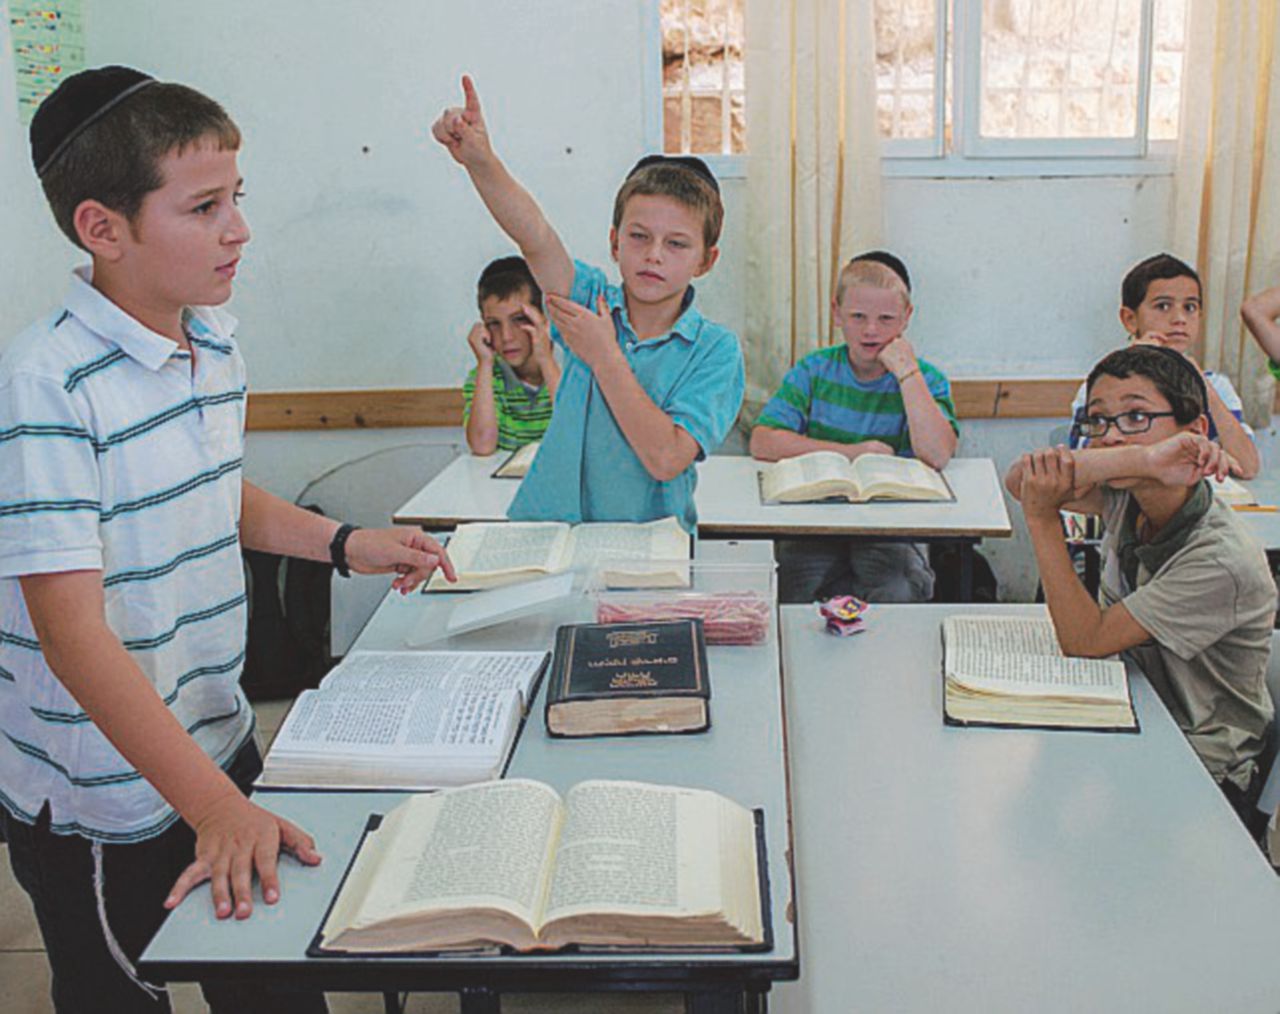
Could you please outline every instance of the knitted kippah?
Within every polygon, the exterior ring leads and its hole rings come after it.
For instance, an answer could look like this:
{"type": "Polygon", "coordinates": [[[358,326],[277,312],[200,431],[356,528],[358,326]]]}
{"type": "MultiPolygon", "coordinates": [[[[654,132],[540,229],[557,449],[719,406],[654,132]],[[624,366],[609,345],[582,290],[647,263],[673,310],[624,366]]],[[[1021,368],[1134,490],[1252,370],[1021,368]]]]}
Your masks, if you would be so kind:
{"type": "Polygon", "coordinates": [[[32,120],[29,132],[33,164],[38,176],[42,176],[79,134],[129,97],[152,83],[155,79],[139,71],[124,66],[109,66],[80,72],[67,78],[41,103],[32,120]]]}

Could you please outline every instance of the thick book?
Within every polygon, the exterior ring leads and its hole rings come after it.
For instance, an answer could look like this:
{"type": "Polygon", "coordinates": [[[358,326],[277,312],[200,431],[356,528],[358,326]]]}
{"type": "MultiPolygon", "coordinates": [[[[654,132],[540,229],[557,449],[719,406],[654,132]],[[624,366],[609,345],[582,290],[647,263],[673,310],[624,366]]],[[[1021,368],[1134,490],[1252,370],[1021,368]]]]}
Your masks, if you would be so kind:
{"type": "Polygon", "coordinates": [[[583,781],[561,796],[542,782],[513,779],[407,798],[366,832],[308,955],[438,952],[504,946],[520,952],[556,950],[564,947],[715,950],[768,948],[767,883],[762,828],[752,811],[710,790],[614,781],[583,781]]]}
{"type": "Polygon", "coordinates": [[[575,525],[559,522],[479,522],[460,525],[450,537],[447,548],[459,580],[450,584],[438,568],[426,586],[428,591],[460,591],[488,589],[568,570],[606,565],[611,586],[644,587],[679,587],[688,585],[691,539],[673,516],[646,523],[584,523],[575,525]],[[644,564],[628,571],[627,562],[644,564]]]}
{"type": "Polygon", "coordinates": [[[263,787],[386,788],[430,789],[488,780],[502,775],[549,659],[547,652],[353,651],[313,689],[300,693],[268,751],[258,785],[263,787]]]}
{"type": "Polygon", "coordinates": [[[540,447],[540,442],[535,441],[524,445],[513,452],[504,460],[492,474],[491,478],[509,478],[520,479],[526,475],[540,447]]]}
{"type": "Polygon", "coordinates": [[[585,736],[648,733],[698,732],[710,727],[710,690],[702,619],[683,619],[669,621],[564,625],[558,629],[546,703],[546,727],[553,736],[585,736]]]}
{"type": "Polygon", "coordinates": [[[1050,620],[1047,616],[1002,617],[961,615],[948,617],[943,623],[944,673],[944,719],[948,724],[1004,726],[1138,732],[1126,669],[1121,661],[1064,656],[1050,620]]]}
{"type": "Polygon", "coordinates": [[[816,451],[764,465],[759,474],[761,503],[766,504],[802,503],[838,500],[858,503],[876,500],[907,501],[954,501],[955,497],[943,474],[915,459],[881,454],[864,454],[851,461],[842,454],[832,451],[816,451]]]}

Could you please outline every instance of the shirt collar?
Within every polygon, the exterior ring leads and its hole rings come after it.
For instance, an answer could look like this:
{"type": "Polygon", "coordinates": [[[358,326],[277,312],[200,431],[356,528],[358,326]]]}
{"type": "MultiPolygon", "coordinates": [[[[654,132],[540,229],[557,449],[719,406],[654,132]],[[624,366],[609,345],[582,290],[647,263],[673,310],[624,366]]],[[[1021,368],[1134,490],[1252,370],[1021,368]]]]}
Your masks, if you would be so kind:
{"type": "MultiPolygon", "coordinates": [[[[127,355],[149,370],[158,371],[173,355],[184,354],[174,341],[151,330],[127,313],[91,284],[92,268],[86,265],[74,269],[64,307],[93,333],[117,346],[127,355]]],[[[234,318],[222,313],[216,320],[228,334],[234,328],[234,318]]],[[[199,309],[190,312],[198,315],[199,309]]]]}
{"type": "Polygon", "coordinates": [[[1207,481],[1201,480],[1188,498],[1175,514],[1148,544],[1139,543],[1136,530],[1136,520],[1140,509],[1136,499],[1131,494],[1118,542],[1118,549],[1122,569],[1132,586],[1136,585],[1137,570],[1139,562],[1149,574],[1154,574],[1178,551],[1184,546],[1193,529],[1209,510],[1213,497],[1207,481]]]}
{"type": "MultiPolygon", "coordinates": [[[[703,318],[694,305],[695,286],[689,285],[682,298],[680,314],[668,333],[656,339],[646,339],[646,341],[663,340],[670,337],[678,337],[690,344],[695,340],[702,326],[703,318]]],[[[628,331],[634,332],[626,312],[624,295],[622,286],[608,285],[605,292],[606,303],[615,319],[615,323],[622,323],[628,331]]]]}

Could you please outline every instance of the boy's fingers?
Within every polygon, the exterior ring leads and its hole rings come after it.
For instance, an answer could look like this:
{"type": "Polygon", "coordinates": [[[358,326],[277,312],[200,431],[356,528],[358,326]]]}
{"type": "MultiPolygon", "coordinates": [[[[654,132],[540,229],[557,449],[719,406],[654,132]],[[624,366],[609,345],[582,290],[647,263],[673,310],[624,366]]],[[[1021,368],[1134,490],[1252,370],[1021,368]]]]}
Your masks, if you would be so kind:
{"type": "Polygon", "coordinates": [[[462,75],[462,84],[465,100],[465,108],[467,113],[476,117],[481,115],[480,101],[473,81],[469,75],[462,75]]]}
{"type": "Polygon", "coordinates": [[[226,918],[232,913],[231,894],[228,879],[228,861],[221,857],[212,867],[209,875],[210,889],[216,917],[220,919],[226,918]]]}
{"type": "Polygon", "coordinates": [[[239,850],[232,856],[229,868],[230,885],[235,905],[235,915],[237,919],[245,919],[251,914],[253,899],[252,895],[253,849],[239,850]]]}
{"type": "Polygon", "coordinates": [[[202,859],[196,859],[179,875],[164,903],[164,908],[171,909],[177,906],[187,895],[194,888],[209,878],[209,870],[207,865],[202,859]]]}
{"type": "Polygon", "coordinates": [[[606,300],[603,294],[599,294],[597,301],[597,315],[603,317],[607,317],[609,312],[606,300]]]}
{"type": "Polygon", "coordinates": [[[260,840],[255,844],[253,860],[259,876],[264,901],[268,904],[273,904],[280,898],[280,889],[278,873],[278,850],[269,840],[260,840]]]}
{"type": "Polygon", "coordinates": [[[305,865],[316,865],[320,863],[322,858],[315,845],[313,837],[291,822],[277,817],[280,829],[282,848],[288,852],[305,865]]]}

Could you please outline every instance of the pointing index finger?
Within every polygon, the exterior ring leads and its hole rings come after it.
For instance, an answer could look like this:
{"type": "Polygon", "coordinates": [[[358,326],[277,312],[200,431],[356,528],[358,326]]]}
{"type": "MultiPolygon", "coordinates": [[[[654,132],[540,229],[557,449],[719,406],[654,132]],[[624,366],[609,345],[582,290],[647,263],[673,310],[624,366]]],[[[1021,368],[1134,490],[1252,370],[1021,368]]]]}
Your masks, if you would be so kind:
{"type": "Polygon", "coordinates": [[[480,101],[472,78],[468,75],[462,75],[462,85],[465,101],[465,109],[468,120],[472,122],[481,115],[480,101]]]}

